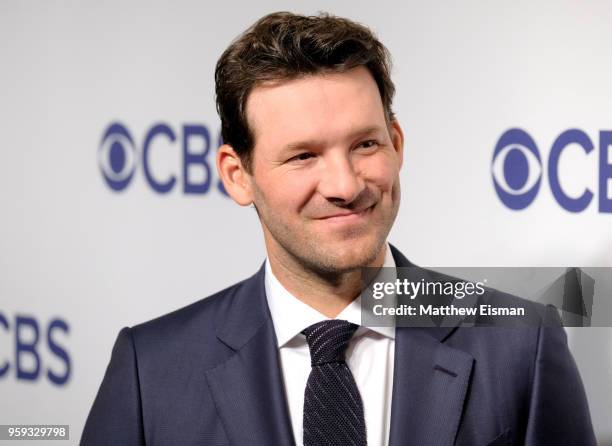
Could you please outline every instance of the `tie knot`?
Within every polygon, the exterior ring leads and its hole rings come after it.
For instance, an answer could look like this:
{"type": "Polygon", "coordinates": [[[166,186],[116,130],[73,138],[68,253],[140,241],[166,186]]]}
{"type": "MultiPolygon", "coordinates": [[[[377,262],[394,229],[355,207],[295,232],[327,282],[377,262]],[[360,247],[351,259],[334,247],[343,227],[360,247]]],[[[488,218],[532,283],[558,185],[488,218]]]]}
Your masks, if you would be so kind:
{"type": "Polygon", "coordinates": [[[333,362],[344,362],[346,349],[350,340],[358,326],[345,320],[326,320],[312,325],[301,331],[305,335],[310,350],[311,360],[312,366],[333,362]]]}

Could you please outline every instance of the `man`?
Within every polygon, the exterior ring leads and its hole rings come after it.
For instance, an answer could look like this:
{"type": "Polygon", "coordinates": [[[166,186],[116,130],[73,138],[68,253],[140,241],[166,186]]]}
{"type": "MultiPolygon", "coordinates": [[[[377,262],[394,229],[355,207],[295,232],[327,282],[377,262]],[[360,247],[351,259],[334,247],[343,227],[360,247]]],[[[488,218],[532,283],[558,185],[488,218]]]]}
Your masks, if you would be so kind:
{"type": "MultiPolygon", "coordinates": [[[[240,206],[255,205],[264,234],[268,259],[254,276],[189,306],[119,333],[108,369],[85,426],[81,444],[216,445],[513,445],[595,445],[584,391],[561,327],[544,327],[547,318],[559,320],[551,309],[538,326],[521,329],[448,327],[418,328],[360,326],[361,268],[410,267],[408,260],[386,241],[400,204],[399,174],[403,159],[403,132],[391,109],[394,87],[389,76],[388,52],[368,29],[349,20],[323,15],[312,18],[277,12],[260,19],[224,52],[216,67],[217,102],[225,144],[218,152],[217,167],[227,192],[240,206]]],[[[490,295],[489,302],[496,303],[500,295],[490,295]]]]}

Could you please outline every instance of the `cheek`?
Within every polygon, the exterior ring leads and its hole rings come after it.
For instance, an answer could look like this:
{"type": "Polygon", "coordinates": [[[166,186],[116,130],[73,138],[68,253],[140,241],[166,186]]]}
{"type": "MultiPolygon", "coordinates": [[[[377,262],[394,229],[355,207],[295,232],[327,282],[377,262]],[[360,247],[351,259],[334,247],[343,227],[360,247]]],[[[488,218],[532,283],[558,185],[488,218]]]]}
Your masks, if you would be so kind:
{"type": "Polygon", "coordinates": [[[377,157],[371,157],[371,159],[366,159],[360,164],[359,169],[364,179],[368,182],[377,186],[377,188],[383,192],[389,192],[394,188],[398,174],[397,163],[393,160],[386,156],[379,156],[377,157]]]}
{"type": "Polygon", "coordinates": [[[313,179],[313,175],[310,175],[306,172],[293,172],[284,172],[277,176],[269,177],[264,181],[260,183],[260,189],[265,193],[265,198],[269,205],[274,210],[279,213],[286,213],[291,210],[301,209],[309,199],[315,189],[315,185],[313,179]]]}

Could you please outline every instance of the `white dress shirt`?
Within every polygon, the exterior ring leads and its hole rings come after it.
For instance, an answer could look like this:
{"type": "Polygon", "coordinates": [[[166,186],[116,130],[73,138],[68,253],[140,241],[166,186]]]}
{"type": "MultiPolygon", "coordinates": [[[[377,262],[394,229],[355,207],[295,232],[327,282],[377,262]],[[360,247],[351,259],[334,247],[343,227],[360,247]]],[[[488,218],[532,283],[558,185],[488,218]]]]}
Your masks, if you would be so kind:
{"type": "MultiPolygon", "coordinates": [[[[268,260],[266,260],[265,271],[265,287],[267,299],[278,343],[280,360],[291,421],[296,445],[303,446],[303,411],[305,387],[311,368],[309,348],[302,330],[313,324],[329,318],[298,299],[285,289],[272,272],[268,260]]],[[[346,362],[354,377],[363,402],[368,446],[388,446],[393,378],[395,327],[359,327],[352,338],[346,350],[346,362]]],[[[360,295],[336,317],[361,326],[360,295]]],[[[383,267],[395,267],[395,263],[388,244],[383,267]]]]}

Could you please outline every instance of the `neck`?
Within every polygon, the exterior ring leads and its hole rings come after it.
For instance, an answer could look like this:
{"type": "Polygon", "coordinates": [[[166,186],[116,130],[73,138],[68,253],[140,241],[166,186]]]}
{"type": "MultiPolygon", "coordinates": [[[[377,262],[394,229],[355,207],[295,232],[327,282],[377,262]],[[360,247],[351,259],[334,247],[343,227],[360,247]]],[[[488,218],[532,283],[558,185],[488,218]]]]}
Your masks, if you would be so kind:
{"type": "MultiPolygon", "coordinates": [[[[329,318],[334,318],[356,298],[361,293],[361,267],[349,271],[336,273],[323,273],[306,268],[286,253],[268,248],[268,260],[273,273],[282,285],[295,297],[329,318]]],[[[366,266],[370,267],[383,267],[387,247],[385,243],[375,259],[366,266]]]]}

